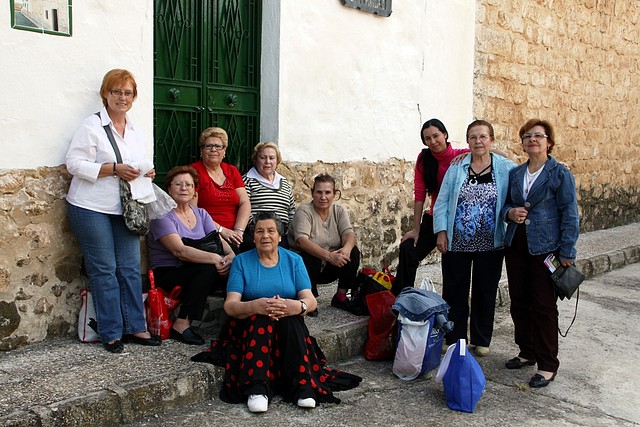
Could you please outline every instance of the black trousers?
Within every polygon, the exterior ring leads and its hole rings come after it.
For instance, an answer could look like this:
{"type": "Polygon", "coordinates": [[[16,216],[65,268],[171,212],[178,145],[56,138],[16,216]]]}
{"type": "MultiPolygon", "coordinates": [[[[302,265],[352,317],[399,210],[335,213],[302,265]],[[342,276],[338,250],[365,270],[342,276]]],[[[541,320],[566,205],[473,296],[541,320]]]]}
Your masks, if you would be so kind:
{"type": "Polygon", "coordinates": [[[181,286],[182,290],[179,298],[181,302],[180,310],[176,317],[182,319],[199,320],[201,319],[205,308],[208,295],[215,290],[225,290],[227,278],[219,275],[216,268],[213,264],[202,264],[185,262],[181,267],[159,267],[153,270],[156,285],[169,293],[175,286],[181,286]]]}
{"type": "Polygon", "coordinates": [[[505,249],[505,256],[511,302],[510,311],[514,326],[514,339],[520,350],[519,356],[528,360],[537,360],[538,369],[551,372],[556,372],[559,366],[558,353],[558,321],[557,298],[550,279],[550,272],[543,262],[548,254],[530,256],[526,234],[526,226],[521,224],[517,228],[511,246],[505,249]]]}
{"type": "Polygon", "coordinates": [[[454,329],[446,335],[446,343],[451,344],[462,338],[467,339],[468,319],[470,314],[470,344],[488,347],[492,337],[497,289],[502,270],[502,264],[504,256],[503,250],[495,250],[493,251],[471,252],[448,252],[442,255],[443,289],[443,298],[451,307],[447,318],[454,322],[454,329]],[[471,286],[471,312],[469,308],[469,294],[471,286]]]}
{"type": "Polygon", "coordinates": [[[350,261],[344,267],[338,267],[329,263],[325,263],[321,260],[303,251],[300,252],[312,284],[312,292],[314,296],[318,296],[317,284],[323,284],[330,283],[338,279],[338,289],[351,289],[355,287],[356,281],[356,277],[360,267],[360,259],[361,255],[357,246],[354,246],[350,254],[350,261]]]}
{"type": "Polygon", "coordinates": [[[417,270],[421,261],[432,252],[436,245],[437,236],[433,233],[433,216],[424,212],[420,226],[418,243],[414,248],[414,239],[409,239],[405,241],[400,245],[399,254],[399,262],[396,275],[396,279],[392,288],[392,292],[397,296],[404,287],[414,287],[417,270]]]}

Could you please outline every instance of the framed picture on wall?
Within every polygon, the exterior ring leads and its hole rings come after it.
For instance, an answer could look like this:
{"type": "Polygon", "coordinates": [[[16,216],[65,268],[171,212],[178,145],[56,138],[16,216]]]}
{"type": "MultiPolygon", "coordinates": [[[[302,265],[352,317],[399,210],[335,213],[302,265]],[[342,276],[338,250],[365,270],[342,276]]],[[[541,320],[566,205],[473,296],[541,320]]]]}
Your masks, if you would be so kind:
{"type": "Polygon", "coordinates": [[[11,6],[11,28],[55,35],[68,36],[72,36],[72,0],[10,0],[11,6]]]}

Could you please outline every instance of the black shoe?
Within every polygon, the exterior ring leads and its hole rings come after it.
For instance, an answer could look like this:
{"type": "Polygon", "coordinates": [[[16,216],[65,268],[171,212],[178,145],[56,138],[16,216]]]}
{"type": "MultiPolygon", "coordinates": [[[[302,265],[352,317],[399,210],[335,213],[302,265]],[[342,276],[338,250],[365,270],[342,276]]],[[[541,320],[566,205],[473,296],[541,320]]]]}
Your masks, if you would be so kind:
{"type": "Polygon", "coordinates": [[[541,375],[536,373],[530,380],[529,383],[529,387],[533,388],[537,388],[546,387],[549,383],[555,379],[556,373],[557,372],[554,372],[551,377],[551,378],[547,380],[544,376],[541,375]]]}
{"type": "Polygon", "coordinates": [[[170,338],[174,339],[186,344],[193,345],[201,345],[205,343],[204,338],[199,335],[190,328],[185,329],[182,334],[178,332],[178,331],[172,328],[170,331],[170,338]]]}
{"type": "Polygon", "coordinates": [[[347,311],[351,312],[351,306],[350,302],[348,298],[341,301],[337,299],[336,295],[334,295],[331,301],[331,306],[347,311]]]}
{"type": "Polygon", "coordinates": [[[515,357],[505,362],[505,367],[508,369],[519,369],[525,366],[532,366],[536,364],[536,360],[530,360],[522,361],[519,357],[515,357]]]}
{"type": "Polygon", "coordinates": [[[112,343],[103,343],[104,348],[109,352],[112,353],[122,353],[124,350],[124,345],[121,340],[116,340],[112,343]]]}
{"type": "Polygon", "coordinates": [[[310,317],[317,317],[319,313],[319,311],[317,307],[316,309],[312,311],[307,313],[307,316],[310,317]]]}
{"type": "Polygon", "coordinates": [[[123,336],[123,342],[128,343],[137,344],[147,346],[161,346],[161,340],[156,337],[152,336],[149,338],[141,338],[131,334],[123,336]]]}

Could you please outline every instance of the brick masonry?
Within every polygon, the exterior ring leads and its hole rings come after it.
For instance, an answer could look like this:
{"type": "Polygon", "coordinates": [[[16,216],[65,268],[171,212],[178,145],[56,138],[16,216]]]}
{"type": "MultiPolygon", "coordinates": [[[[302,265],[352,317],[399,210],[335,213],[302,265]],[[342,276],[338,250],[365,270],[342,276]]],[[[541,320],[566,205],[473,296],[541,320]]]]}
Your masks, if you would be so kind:
{"type": "MultiPolygon", "coordinates": [[[[640,85],[640,2],[605,0],[512,0],[484,0],[478,2],[474,91],[474,116],[495,124],[497,146],[507,151],[519,162],[525,161],[517,139],[518,128],[531,116],[550,120],[556,127],[557,141],[554,155],[569,165],[575,175],[581,213],[581,230],[588,231],[640,221],[639,196],[640,164],[639,97],[640,85]]],[[[75,239],[67,224],[64,198],[70,178],[63,166],[30,170],[0,170],[0,340],[0,349],[7,350],[33,342],[74,334],[79,306],[79,290],[84,284],[79,267],[81,259],[75,239]]],[[[396,263],[400,238],[411,226],[413,162],[391,159],[385,162],[282,164],[279,171],[293,183],[297,203],[310,200],[309,185],[316,174],[327,171],[337,178],[342,197],[338,202],[348,207],[363,255],[363,265],[378,266],[396,263]]],[[[615,257],[606,262],[617,263],[615,257]]]]}

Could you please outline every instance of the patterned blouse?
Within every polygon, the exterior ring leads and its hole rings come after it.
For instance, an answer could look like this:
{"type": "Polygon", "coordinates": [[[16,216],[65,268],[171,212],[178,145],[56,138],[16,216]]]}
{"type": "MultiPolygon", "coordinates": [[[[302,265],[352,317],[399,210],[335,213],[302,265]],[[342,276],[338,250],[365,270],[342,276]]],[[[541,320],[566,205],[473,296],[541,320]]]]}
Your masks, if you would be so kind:
{"type": "Polygon", "coordinates": [[[494,251],[494,233],[496,218],[495,208],[497,201],[497,188],[494,173],[493,172],[477,177],[467,177],[461,188],[454,220],[454,226],[451,251],[460,252],[471,252],[494,251]]]}

